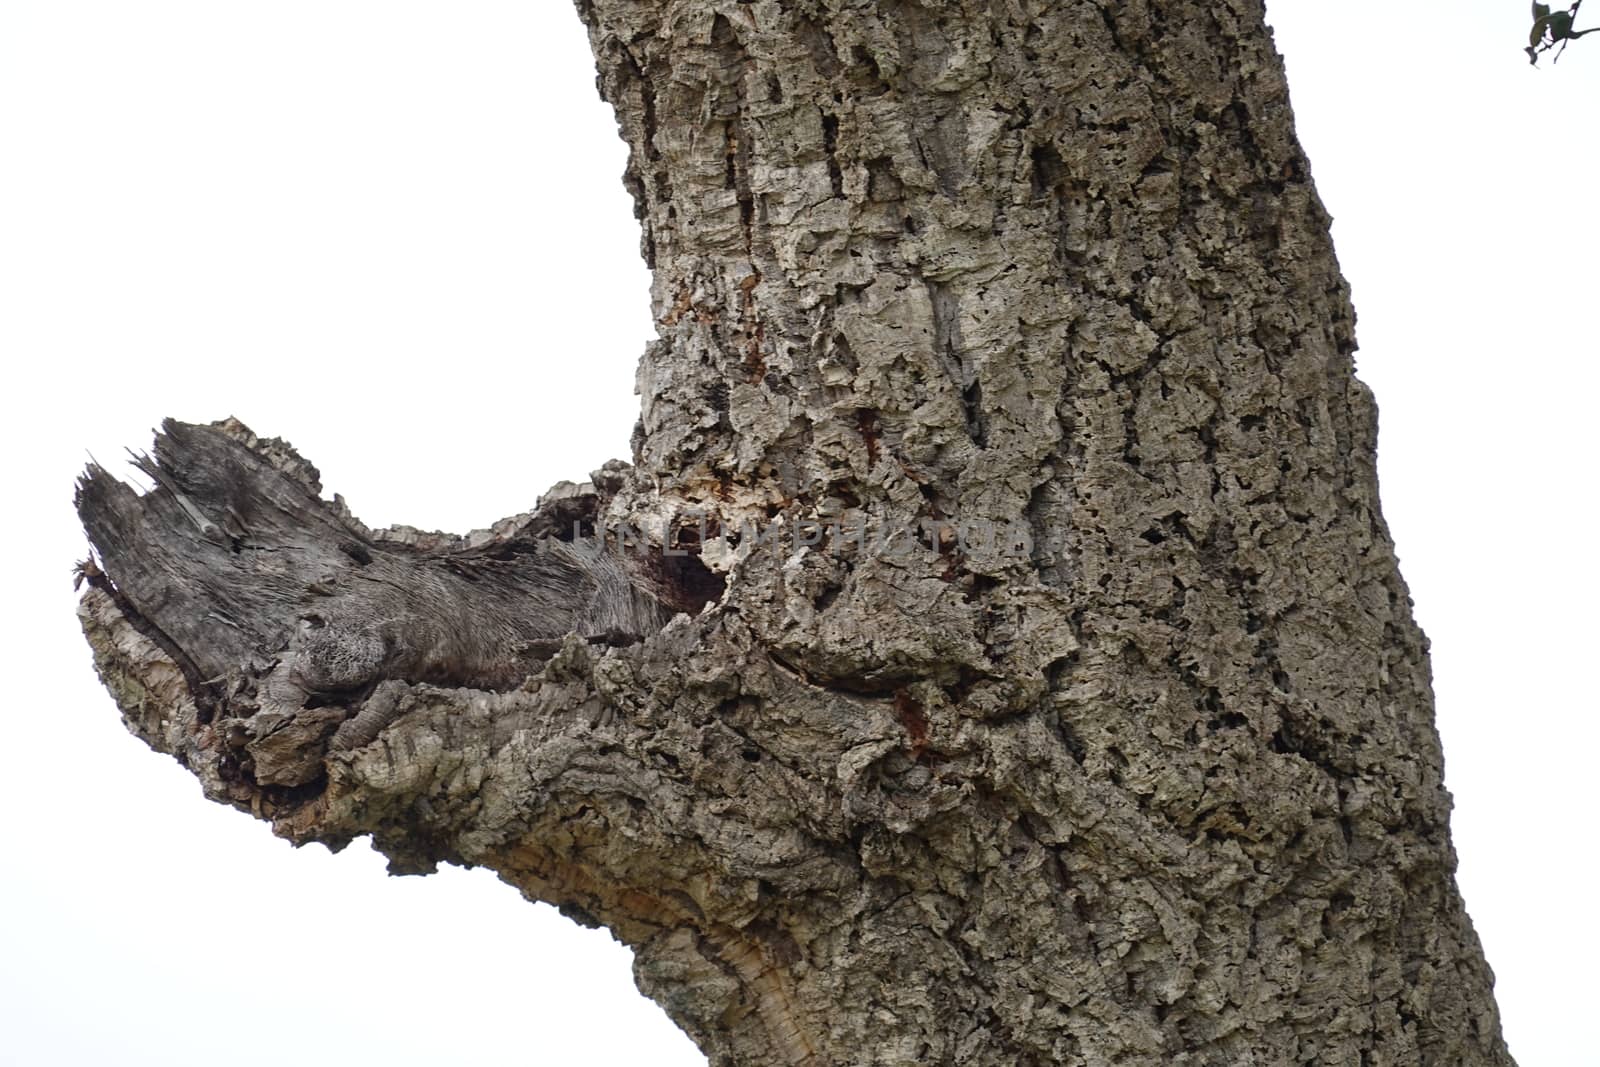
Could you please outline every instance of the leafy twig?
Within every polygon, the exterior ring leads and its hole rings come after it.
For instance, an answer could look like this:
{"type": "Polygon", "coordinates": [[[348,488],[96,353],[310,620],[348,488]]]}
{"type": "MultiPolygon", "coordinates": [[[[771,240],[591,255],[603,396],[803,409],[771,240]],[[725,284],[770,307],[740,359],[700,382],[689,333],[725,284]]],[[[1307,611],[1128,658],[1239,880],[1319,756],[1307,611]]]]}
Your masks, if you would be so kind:
{"type": "Polygon", "coordinates": [[[1599,27],[1578,31],[1572,28],[1584,0],[1576,0],[1567,11],[1552,12],[1549,5],[1536,2],[1532,4],[1534,20],[1530,33],[1529,46],[1525,50],[1530,58],[1530,64],[1536,64],[1539,54],[1557,45],[1561,46],[1553,60],[1557,62],[1568,44],[1577,38],[1596,31],[1599,27]]]}

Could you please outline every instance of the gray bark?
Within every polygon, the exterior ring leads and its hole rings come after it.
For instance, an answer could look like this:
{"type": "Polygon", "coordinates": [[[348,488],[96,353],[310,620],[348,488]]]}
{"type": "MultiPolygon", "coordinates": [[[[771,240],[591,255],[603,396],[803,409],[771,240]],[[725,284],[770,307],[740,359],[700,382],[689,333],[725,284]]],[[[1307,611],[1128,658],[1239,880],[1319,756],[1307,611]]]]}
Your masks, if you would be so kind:
{"type": "Polygon", "coordinates": [[[625,140],[659,327],[638,374],[644,405],[633,456],[492,530],[464,538],[365,529],[293,451],[237,425],[168,426],[148,467],[160,488],[141,496],[92,469],[78,499],[98,555],[80,613],[100,670],[133,732],[190,767],[211,797],[253,812],[289,840],[341,844],[368,833],[400,873],[473,863],[633,945],[639,982],[718,1064],[1507,1064],[1486,965],[1457,892],[1426,654],[1377,504],[1374,402],[1353,373],[1353,318],[1259,2],[578,1],[625,140]],[[587,532],[641,527],[650,547],[594,543],[587,532]]]}

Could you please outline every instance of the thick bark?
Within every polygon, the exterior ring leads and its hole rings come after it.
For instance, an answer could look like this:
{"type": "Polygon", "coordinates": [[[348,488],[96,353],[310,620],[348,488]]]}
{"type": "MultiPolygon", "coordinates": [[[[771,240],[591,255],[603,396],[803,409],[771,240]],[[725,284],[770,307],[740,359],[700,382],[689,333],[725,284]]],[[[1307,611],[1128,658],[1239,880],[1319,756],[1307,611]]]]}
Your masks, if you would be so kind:
{"type": "Polygon", "coordinates": [[[1507,1064],[1485,962],[1456,892],[1426,654],[1376,501],[1374,404],[1353,373],[1353,319],[1259,3],[578,0],[626,140],[660,329],[639,371],[644,407],[632,469],[614,465],[533,513],[464,539],[361,527],[294,453],[232,424],[167,427],[142,497],[91,470],[79,504],[101,558],[81,612],[100,669],[134,732],[191,767],[212,797],[251,810],[293,841],[372,838],[402,872],[473,863],[633,944],[639,981],[719,1064],[1507,1064]],[[586,537],[610,525],[651,529],[649,550],[586,537]]]}

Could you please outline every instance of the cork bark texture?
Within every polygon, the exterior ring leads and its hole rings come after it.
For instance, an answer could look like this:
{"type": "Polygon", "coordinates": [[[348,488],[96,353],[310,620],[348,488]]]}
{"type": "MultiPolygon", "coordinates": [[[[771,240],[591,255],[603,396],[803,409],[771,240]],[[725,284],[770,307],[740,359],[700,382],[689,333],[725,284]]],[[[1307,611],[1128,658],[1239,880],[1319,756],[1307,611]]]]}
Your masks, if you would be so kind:
{"type": "Polygon", "coordinates": [[[641,360],[635,457],[549,495],[535,511],[465,538],[363,527],[291,449],[231,423],[167,427],[147,468],[159,487],[142,496],[91,470],[78,499],[98,554],[80,612],[101,673],[134,733],[191,768],[212,798],[252,812],[294,842],[372,838],[402,874],[473,863],[633,945],[639,982],[721,1067],[788,1065],[1507,1065],[1487,967],[1457,892],[1426,653],[1377,503],[1374,401],[1353,373],[1353,318],[1260,3],[845,0],[578,0],[624,138],[659,332],[641,360]]]}

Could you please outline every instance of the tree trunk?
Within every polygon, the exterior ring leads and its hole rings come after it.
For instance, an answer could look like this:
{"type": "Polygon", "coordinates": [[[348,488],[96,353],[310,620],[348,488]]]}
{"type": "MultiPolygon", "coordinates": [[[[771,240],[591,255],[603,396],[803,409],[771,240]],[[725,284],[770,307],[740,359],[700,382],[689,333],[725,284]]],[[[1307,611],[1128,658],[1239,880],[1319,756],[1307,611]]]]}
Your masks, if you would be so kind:
{"type": "Polygon", "coordinates": [[[719,1065],[1507,1064],[1485,963],[1456,889],[1426,654],[1377,504],[1374,402],[1353,374],[1353,320],[1259,1],[578,0],[626,142],[659,329],[638,374],[644,405],[633,458],[548,497],[538,511],[466,538],[367,529],[321,492],[311,465],[236,423],[167,427],[147,468],[159,487],[141,496],[92,468],[79,507],[99,554],[81,612],[97,664],[132,730],[192,769],[211,797],[251,811],[288,839],[340,845],[368,833],[400,873],[474,863],[634,946],[638,981],[719,1065]]]}

